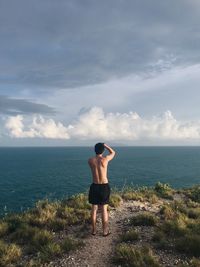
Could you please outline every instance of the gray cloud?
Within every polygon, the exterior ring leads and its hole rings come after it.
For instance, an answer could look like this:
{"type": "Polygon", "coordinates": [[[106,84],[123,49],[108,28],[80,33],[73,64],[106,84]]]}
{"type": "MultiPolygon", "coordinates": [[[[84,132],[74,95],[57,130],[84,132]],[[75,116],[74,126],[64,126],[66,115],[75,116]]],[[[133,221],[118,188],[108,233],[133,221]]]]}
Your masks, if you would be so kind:
{"type": "Polygon", "coordinates": [[[50,88],[61,88],[74,87],[102,82],[114,77],[120,77],[134,73],[143,72],[152,68],[152,63],[171,55],[176,59],[172,64],[194,64],[200,61],[199,45],[200,5],[198,0],[181,0],[171,1],[149,0],[129,0],[125,1],[117,0],[104,1],[82,0],[55,1],[51,0],[41,1],[37,0],[33,1],[22,0],[16,1],[8,0],[0,2],[0,37],[1,41],[0,50],[1,61],[0,66],[0,85],[12,84],[32,87],[44,90],[50,88]]]}
{"type": "Polygon", "coordinates": [[[16,115],[17,114],[54,114],[55,112],[55,110],[51,107],[47,105],[43,104],[35,103],[26,99],[20,99],[12,98],[2,95],[0,95],[0,114],[16,115]]]}

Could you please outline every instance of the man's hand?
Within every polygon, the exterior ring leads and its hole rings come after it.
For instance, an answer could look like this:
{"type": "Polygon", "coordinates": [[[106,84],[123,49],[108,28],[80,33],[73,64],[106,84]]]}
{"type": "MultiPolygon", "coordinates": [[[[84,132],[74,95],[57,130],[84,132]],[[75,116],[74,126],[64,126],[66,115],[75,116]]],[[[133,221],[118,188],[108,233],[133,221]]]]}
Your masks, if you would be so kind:
{"type": "Polygon", "coordinates": [[[106,144],[104,144],[104,147],[108,150],[110,154],[105,157],[108,161],[112,160],[113,159],[115,155],[115,151],[110,147],[106,144]]]}

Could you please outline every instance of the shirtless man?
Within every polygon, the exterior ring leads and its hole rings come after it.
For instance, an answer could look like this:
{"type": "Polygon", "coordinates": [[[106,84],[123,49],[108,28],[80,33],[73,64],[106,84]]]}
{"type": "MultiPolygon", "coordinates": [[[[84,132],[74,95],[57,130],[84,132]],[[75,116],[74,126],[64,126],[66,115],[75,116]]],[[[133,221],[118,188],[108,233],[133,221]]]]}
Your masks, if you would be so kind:
{"type": "Polygon", "coordinates": [[[112,148],[107,145],[103,143],[97,143],[95,146],[95,150],[96,156],[89,158],[88,163],[91,169],[93,179],[93,183],[90,186],[89,194],[88,199],[89,197],[89,203],[93,204],[92,205],[91,217],[92,227],[92,235],[96,235],[96,217],[98,208],[100,208],[102,212],[102,220],[103,232],[103,236],[106,236],[110,234],[110,232],[108,226],[108,211],[107,209],[109,201],[110,193],[110,187],[107,176],[107,170],[108,162],[113,159],[114,155],[115,157],[115,152],[112,148]],[[103,157],[103,153],[106,148],[109,151],[109,155],[103,157]]]}

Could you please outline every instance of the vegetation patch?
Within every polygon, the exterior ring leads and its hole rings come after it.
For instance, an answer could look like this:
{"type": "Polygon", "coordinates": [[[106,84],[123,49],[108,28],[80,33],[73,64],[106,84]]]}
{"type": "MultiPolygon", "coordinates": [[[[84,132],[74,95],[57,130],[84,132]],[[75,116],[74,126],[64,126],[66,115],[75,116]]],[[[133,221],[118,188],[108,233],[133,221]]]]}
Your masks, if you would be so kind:
{"type": "Polygon", "coordinates": [[[139,238],[139,233],[133,229],[129,229],[129,230],[122,234],[120,238],[122,242],[133,241],[138,240],[139,238]]]}
{"type": "Polygon", "coordinates": [[[158,262],[153,254],[152,250],[148,247],[144,246],[146,247],[137,248],[127,244],[122,243],[122,244],[117,245],[114,258],[113,261],[117,264],[121,264],[122,266],[139,267],[158,267],[160,266],[158,262]]]}
{"type": "Polygon", "coordinates": [[[174,190],[172,189],[168,183],[163,183],[160,182],[156,183],[156,184],[154,188],[154,190],[159,197],[169,199],[173,199],[173,194],[174,190]]]}
{"type": "Polygon", "coordinates": [[[13,243],[11,244],[7,244],[1,240],[0,241],[0,266],[4,267],[5,266],[9,265],[9,264],[17,262],[21,256],[22,252],[20,247],[17,245],[13,243]]]}
{"type": "Polygon", "coordinates": [[[147,213],[143,213],[141,214],[140,214],[136,216],[131,217],[130,222],[131,225],[138,226],[155,226],[157,224],[158,220],[155,215],[154,215],[147,213]]]}
{"type": "Polygon", "coordinates": [[[115,208],[119,207],[122,201],[123,201],[120,195],[121,194],[116,193],[112,193],[114,194],[111,194],[110,199],[110,203],[109,201],[110,206],[115,208]]]}

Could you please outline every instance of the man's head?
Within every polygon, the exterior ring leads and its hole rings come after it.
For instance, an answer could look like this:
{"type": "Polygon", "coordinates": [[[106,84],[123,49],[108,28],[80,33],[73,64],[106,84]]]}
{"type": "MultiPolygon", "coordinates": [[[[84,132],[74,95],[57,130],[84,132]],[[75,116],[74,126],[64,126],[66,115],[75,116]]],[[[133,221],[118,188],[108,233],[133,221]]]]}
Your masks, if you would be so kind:
{"type": "Polygon", "coordinates": [[[104,143],[97,143],[95,146],[95,153],[98,155],[103,153],[105,149],[104,147],[104,143]]]}

